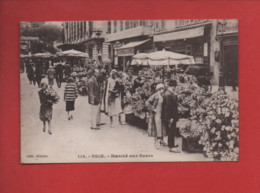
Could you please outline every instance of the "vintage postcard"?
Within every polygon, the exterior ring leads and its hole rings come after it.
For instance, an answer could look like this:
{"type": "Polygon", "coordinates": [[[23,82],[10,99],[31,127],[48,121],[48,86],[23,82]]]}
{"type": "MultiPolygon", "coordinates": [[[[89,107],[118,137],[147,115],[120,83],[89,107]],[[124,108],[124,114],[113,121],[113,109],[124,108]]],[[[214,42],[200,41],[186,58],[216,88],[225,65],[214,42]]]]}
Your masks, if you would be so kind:
{"type": "Polygon", "coordinates": [[[66,21],[20,22],[20,83],[21,113],[21,164],[42,163],[87,163],[110,162],[160,162],[239,161],[239,156],[238,53],[238,19],[186,19],[184,20],[124,20],[102,21],[66,21]]]}

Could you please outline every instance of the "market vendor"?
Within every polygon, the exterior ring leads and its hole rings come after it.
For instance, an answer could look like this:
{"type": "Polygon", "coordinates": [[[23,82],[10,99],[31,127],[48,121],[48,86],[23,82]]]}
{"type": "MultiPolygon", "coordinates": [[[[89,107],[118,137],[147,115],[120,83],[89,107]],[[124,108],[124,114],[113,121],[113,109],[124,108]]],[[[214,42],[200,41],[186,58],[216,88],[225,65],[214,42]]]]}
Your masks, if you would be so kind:
{"type": "Polygon", "coordinates": [[[153,83],[151,85],[151,92],[154,93],[156,92],[156,86],[161,83],[162,83],[161,74],[157,72],[155,75],[155,77],[153,79],[153,83]]]}
{"type": "Polygon", "coordinates": [[[149,98],[146,102],[146,106],[151,106],[150,114],[151,118],[149,121],[148,135],[156,137],[155,138],[155,145],[156,149],[159,149],[161,145],[162,145],[166,146],[167,144],[163,141],[163,137],[166,136],[166,130],[164,126],[163,127],[161,119],[162,113],[163,96],[162,95],[164,91],[164,85],[161,83],[156,85],[156,92],[152,95],[149,98]]]}
{"type": "Polygon", "coordinates": [[[139,87],[142,87],[144,83],[144,79],[143,81],[141,73],[139,70],[137,78],[134,80],[134,84],[133,89],[134,90],[139,87]]]}

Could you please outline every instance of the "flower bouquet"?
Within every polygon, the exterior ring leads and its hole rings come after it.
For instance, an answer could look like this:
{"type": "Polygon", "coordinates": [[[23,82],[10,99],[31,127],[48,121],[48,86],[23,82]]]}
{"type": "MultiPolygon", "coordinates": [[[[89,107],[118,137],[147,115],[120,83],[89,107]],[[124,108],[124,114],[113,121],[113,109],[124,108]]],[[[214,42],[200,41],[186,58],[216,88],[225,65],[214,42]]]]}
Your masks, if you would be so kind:
{"type": "Polygon", "coordinates": [[[46,95],[48,101],[50,101],[53,105],[53,103],[56,104],[59,102],[60,98],[55,90],[51,88],[47,88],[45,91],[45,95],[46,95]]]}

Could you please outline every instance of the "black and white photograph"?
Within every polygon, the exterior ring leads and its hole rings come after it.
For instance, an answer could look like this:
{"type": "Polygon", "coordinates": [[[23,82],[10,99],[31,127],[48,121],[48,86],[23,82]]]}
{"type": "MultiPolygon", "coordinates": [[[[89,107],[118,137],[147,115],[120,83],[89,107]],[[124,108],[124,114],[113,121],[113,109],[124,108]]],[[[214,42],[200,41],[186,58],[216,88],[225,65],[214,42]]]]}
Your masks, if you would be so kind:
{"type": "Polygon", "coordinates": [[[172,20],[107,20],[77,21],[26,21],[20,22],[20,72],[21,164],[56,163],[152,162],[184,162],[239,161],[239,94],[238,71],[238,19],[188,19],[172,20]]]}

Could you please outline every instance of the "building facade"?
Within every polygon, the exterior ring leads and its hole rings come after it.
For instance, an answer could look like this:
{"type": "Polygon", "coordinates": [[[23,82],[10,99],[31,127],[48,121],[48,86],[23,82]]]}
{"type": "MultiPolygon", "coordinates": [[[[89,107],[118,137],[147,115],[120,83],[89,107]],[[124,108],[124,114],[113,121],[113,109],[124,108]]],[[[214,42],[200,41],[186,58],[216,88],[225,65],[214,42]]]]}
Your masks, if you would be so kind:
{"type": "Polygon", "coordinates": [[[218,84],[221,76],[225,76],[225,82],[229,83],[228,77],[231,76],[230,72],[235,72],[237,77],[238,71],[238,20],[225,20],[225,29],[219,30],[221,26],[220,20],[199,19],[201,20],[124,20],[102,21],[72,21],[63,23],[64,31],[64,45],[68,48],[74,48],[88,53],[91,58],[96,59],[101,55],[103,61],[110,60],[114,65],[120,67],[124,70],[129,66],[133,55],[143,52],[147,53],[164,49],[166,50],[193,56],[197,65],[208,67],[212,75],[212,84],[218,84]]]}
{"type": "Polygon", "coordinates": [[[108,55],[107,53],[103,53],[103,49],[104,37],[106,33],[107,28],[106,26],[107,22],[105,21],[66,21],[68,22],[63,22],[64,38],[64,40],[63,45],[59,46],[62,50],[75,49],[89,54],[90,58],[97,60],[99,55],[101,56],[104,55],[104,56],[108,55]]]}

